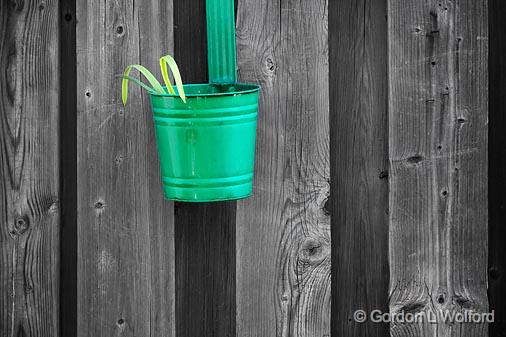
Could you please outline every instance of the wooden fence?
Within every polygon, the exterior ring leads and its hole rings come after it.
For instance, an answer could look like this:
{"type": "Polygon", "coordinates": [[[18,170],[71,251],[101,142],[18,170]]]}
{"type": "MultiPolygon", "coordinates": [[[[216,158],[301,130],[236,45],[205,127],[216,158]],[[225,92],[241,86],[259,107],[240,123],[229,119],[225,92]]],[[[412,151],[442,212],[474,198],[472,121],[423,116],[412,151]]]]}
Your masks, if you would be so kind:
{"type": "Polygon", "coordinates": [[[506,281],[503,274],[506,262],[502,239],[506,240],[506,132],[506,67],[505,56],[506,2],[499,0],[310,0],[236,0],[238,68],[240,80],[262,85],[257,146],[254,197],[242,201],[199,204],[174,203],[163,200],[149,102],[144,92],[132,88],[128,106],[121,105],[119,76],[127,64],[140,63],[155,70],[159,56],[171,52],[180,63],[185,82],[207,82],[205,0],[103,0],[4,0],[0,5],[0,336],[144,336],[326,337],[331,336],[506,336],[506,281]],[[355,310],[392,312],[431,313],[496,310],[494,324],[356,322],[355,310]]]}

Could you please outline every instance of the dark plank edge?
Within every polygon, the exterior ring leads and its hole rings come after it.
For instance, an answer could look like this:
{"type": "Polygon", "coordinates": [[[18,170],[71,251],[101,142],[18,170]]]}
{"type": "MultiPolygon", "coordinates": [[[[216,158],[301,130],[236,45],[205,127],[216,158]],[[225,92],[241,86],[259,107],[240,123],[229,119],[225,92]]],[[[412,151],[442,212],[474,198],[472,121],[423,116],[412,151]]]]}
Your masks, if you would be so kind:
{"type": "Polygon", "coordinates": [[[77,82],[76,65],[77,61],[76,46],[76,0],[62,0],[60,4],[60,83],[64,84],[60,86],[60,119],[59,123],[60,137],[60,197],[61,217],[60,240],[60,290],[59,299],[60,303],[59,318],[60,335],[67,337],[77,336],[77,95],[77,82]]]}
{"type": "Polygon", "coordinates": [[[208,83],[207,60],[207,40],[205,0],[201,0],[189,2],[182,0],[173,0],[174,20],[174,54],[175,58],[178,63],[184,83],[208,83]]]}
{"type": "MultiPolygon", "coordinates": [[[[204,203],[184,203],[178,202],[174,203],[175,277],[175,305],[176,335],[180,337],[207,336],[223,336],[232,337],[236,335],[236,328],[235,235],[236,201],[204,203]]],[[[174,53],[180,67],[184,83],[204,83],[208,82],[205,8],[205,0],[189,2],[185,0],[174,0],[174,53]]]]}
{"type": "Polygon", "coordinates": [[[388,257],[388,139],[387,104],[387,1],[364,1],[347,0],[343,1],[329,1],[329,79],[330,115],[330,158],[331,188],[329,210],[331,215],[332,255],[332,307],[331,336],[389,336],[388,324],[373,323],[368,320],[364,323],[355,322],[354,315],[355,310],[364,310],[367,316],[373,309],[388,313],[388,290],[389,280],[388,257]]]}
{"type": "Polygon", "coordinates": [[[176,295],[175,311],[176,336],[181,337],[203,336],[216,337],[232,337],[236,335],[236,302],[235,295],[236,291],[235,276],[236,265],[235,260],[235,219],[236,201],[212,203],[175,203],[175,283],[176,295]]]}
{"type": "Polygon", "coordinates": [[[504,273],[506,262],[506,255],[504,251],[504,242],[506,238],[506,193],[506,132],[506,115],[504,110],[506,105],[506,65],[504,58],[506,51],[506,45],[503,40],[506,35],[506,23],[504,19],[506,15],[506,2],[499,0],[490,0],[489,5],[489,118],[489,244],[488,250],[489,256],[488,292],[490,309],[495,311],[495,323],[490,325],[489,336],[494,337],[506,336],[506,280],[504,273]]]}

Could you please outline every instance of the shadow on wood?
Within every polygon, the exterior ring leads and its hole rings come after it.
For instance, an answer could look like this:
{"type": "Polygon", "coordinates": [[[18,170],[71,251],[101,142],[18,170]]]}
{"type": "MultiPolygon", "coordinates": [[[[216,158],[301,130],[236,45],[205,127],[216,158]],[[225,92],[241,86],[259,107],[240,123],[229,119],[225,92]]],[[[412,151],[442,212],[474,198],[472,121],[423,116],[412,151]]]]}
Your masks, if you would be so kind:
{"type": "Polygon", "coordinates": [[[506,336],[506,257],[504,243],[506,239],[506,119],[505,109],[506,105],[506,64],[505,60],[506,50],[505,38],[506,34],[506,2],[502,0],[490,0],[489,5],[489,32],[490,36],[489,45],[489,102],[489,186],[489,267],[488,274],[489,286],[488,290],[490,305],[490,310],[495,310],[495,323],[490,325],[490,337],[501,337],[506,336]]]}
{"type": "Polygon", "coordinates": [[[236,335],[235,328],[236,305],[235,288],[235,218],[236,202],[199,203],[175,203],[175,253],[176,315],[176,335],[182,337],[204,336],[213,337],[232,337],[236,335]]]}
{"type": "Polygon", "coordinates": [[[364,310],[368,315],[373,309],[388,313],[388,287],[389,281],[388,258],[388,178],[387,69],[387,22],[386,18],[387,0],[371,1],[346,0],[342,1],[329,1],[330,92],[331,140],[330,153],[331,183],[332,255],[332,336],[385,337],[389,335],[388,324],[373,323],[369,319],[364,323],[356,322],[353,315],[356,310],[364,310]]]}
{"type": "MultiPolygon", "coordinates": [[[[175,315],[177,336],[182,337],[204,336],[211,337],[236,336],[236,262],[235,227],[236,201],[228,202],[200,203],[175,203],[175,260],[176,310],[175,315]]],[[[184,83],[208,83],[205,0],[192,1],[182,0],[174,0],[174,35],[175,57],[179,64],[184,83]]]]}

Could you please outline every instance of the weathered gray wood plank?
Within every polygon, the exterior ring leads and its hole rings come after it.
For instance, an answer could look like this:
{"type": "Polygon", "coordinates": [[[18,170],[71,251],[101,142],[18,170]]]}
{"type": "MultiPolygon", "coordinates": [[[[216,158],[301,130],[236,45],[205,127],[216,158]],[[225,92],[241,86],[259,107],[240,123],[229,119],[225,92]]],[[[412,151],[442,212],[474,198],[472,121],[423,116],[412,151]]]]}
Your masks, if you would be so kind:
{"type": "MultiPolygon", "coordinates": [[[[488,310],[487,292],[487,152],[488,96],[487,51],[488,47],[487,14],[487,0],[437,1],[389,0],[389,157],[391,169],[390,180],[390,266],[391,270],[390,307],[392,313],[403,311],[440,313],[444,311],[457,312],[467,309],[483,312],[488,310]]],[[[392,336],[487,336],[486,324],[441,324],[392,324],[391,329],[392,336]]]]}
{"type": "Polygon", "coordinates": [[[79,301],[78,336],[174,336],[174,329],[173,216],[172,203],[165,201],[162,195],[153,126],[148,97],[139,88],[131,86],[127,107],[121,105],[119,76],[127,64],[142,63],[159,76],[158,58],[172,49],[172,1],[158,1],[141,2],[132,0],[99,2],[79,0],[77,5],[78,115],[78,226],[79,248],[78,253],[79,301]]]}
{"type": "Polygon", "coordinates": [[[387,113],[387,0],[368,1],[347,0],[343,1],[329,1],[330,95],[330,146],[332,249],[332,336],[389,336],[388,324],[379,324],[367,320],[364,324],[353,320],[355,310],[364,310],[367,316],[374,310],[388,311],[388,285],[389,281],[388,258],[388,136],[387,113]]]}
{"type": "Polygon", "coordinates": [[[58,148],[59,90],[60,86],[59,75],[58,1],[50,0],[44,2],[28,1],[0,1],[0,122],[0,336],[58,336],[58,312],[59,200],[59,155],[58,148]]]}
{"type": "Polygon", "coordinates": [[[325,0],[306,1],[239,0],[238,5],[238,62],[241,81],[250,81],[263,85],[259,116],[254,197],[238,202],[237,219],[237,241],[238,257],[237,276],[238,336],[324,336],[330,334],[330,219],[324,208],[329,194],[329,149],[327,5],[325,0]]]}

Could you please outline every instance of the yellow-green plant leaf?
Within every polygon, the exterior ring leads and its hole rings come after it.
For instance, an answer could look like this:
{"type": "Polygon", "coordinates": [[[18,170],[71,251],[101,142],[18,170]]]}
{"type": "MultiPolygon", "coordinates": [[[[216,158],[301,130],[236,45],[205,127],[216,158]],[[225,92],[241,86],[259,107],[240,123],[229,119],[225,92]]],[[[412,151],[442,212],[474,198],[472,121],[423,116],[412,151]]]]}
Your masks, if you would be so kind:
{"type": "Polygon", "coordinates": [[[166,84],[168,90],[170,94],[175,94],[174,90],[170,82],[168,71],[166,66],[168,65],[173,75],[176,85],[178,92],[179,97],[186,103],[186,96],[184,90],[182,81],[178,66],[172,56],[168,55],[161,57],[160,64],[163,79],[166,84]]]}
{"type": "Polygon", "coordinates": [[[128,76],[124,76],[123,74],[122,78],[135,83],[144,89],[148,91],[153,94],[154,94],[158,93],[152,88],[148,86],[136,78],[134,77],[128,76]]]}
{"type": "Polygon", "coordinates": [[[168,73],[167,67],[167,63],[165,62],[163,57],[161,58],[160,59],[160,67],[162,75],[162,77],[166,86],[167,90],[169,94],[175,95],[175,92],[171,83],[168,73]]]}
{"type": "Polygon", "coordinates": [[[148,69],[141,65],[135,64],[134,65],[130,65],[125,69],[123,78],[122,83],[122,100],[124,105],[126,105],[128,93],[128,85],[130,70],[134,69],[138,70],[148,81],[156,92],[163,94],[164,92],[163,88],[155,77],[148,69]]]}

